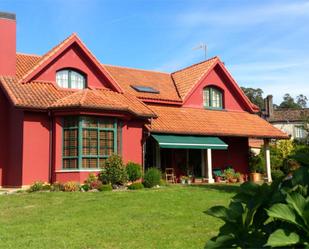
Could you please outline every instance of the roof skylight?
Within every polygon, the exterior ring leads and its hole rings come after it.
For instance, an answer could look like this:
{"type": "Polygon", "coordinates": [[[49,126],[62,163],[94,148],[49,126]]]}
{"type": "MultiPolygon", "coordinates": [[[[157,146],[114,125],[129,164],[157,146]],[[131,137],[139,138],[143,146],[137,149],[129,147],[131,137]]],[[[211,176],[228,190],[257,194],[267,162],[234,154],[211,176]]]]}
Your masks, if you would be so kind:
{"type": "Polygon", "coordinates": [[[154,93],[156,94],[160,93],[159,91],[151,87],[147,86],[143,86],[131,85],[132,88],[138,92],[154,93]]]}

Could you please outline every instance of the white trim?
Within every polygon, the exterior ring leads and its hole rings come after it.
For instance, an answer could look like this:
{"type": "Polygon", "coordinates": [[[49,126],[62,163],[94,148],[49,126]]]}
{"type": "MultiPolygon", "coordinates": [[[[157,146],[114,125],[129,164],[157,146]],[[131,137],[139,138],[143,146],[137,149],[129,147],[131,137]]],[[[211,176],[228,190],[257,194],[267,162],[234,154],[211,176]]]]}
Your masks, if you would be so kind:
{"type": "Polygon", "coordinates": [[[214,180],[212,174],[212,151],[211,149],[207,149],[207,171],[208,183],[214,183],[214,180]]]}
{"type": "Polygon", "coordinates": [[[99,172],[102,170],[100,169],[66,169],[68,170],[64,169],[60,169],[62,170],[57,170],[54,172],[59,173],[65,173],[80,172],[99,172]]]}
{"type": "Polygon", "coordinates": [[[197,144],[181,143],[158,143],[161,145],[181,145],[179,146],[183,145],[196,146],[211,146],[224,147],[228,147],[228,145],[211,144],[197,144]]]}
{"type": "Polygon", "coordinates": [[[267,180],[268,182],[272,182],[271,169],[270,153],[269,142],[266,142],[265,147],[265,160],[266,168],[267,176],[267,180]]]}

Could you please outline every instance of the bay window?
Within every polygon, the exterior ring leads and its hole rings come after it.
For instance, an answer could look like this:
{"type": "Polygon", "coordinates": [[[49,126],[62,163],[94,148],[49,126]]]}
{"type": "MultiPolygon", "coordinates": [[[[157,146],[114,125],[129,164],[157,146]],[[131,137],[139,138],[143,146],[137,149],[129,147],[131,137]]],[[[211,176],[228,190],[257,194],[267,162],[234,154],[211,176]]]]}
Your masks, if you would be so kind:
{"type": "Polygon", "coordinates": [[[73,116],[64,118],[63,129],[63,169],[94,169],[103,167],[106,159],[107,158],[114,153],[120,153],[120,148],[121,126],[119,126],[116,119],[95,117],[77,117],[73,116]]]}

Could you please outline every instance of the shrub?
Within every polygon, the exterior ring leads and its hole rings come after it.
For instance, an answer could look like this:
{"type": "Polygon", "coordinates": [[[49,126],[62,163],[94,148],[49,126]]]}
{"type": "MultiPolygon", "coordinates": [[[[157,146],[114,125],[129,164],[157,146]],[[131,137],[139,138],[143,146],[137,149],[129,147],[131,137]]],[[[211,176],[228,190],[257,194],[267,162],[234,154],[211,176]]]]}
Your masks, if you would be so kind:
{"type": "Polygon", "coordinates": [[[141,183],[137,182],[135,183],[134,183],[128,186],[128,189],[133,190],[143,189],[144,187],[145,186],[141,183]]]}
{"type": "Polygon", "coordinates": [[[206,213],[217,218],[221,219],[224,223],[219,230],[219,234],[207,242],[205,248],[306,248],[309,243],[309,238],[308,234],[309,228],[309,218],[308,214],[309,200],[309,168],[304,164],[293,172],[293,177],[285,179],[282,181],[275,181],[270,185],[265,183],[260,185],[249,182],[242,184],[238,193],[232,199],[228,207],[220,206],[215,206],[209,209],[206,213]]]}
{"type": "Polygon", "coordinates": [[[126,171],[128,176],[128,180],[132,182],[133,182],[141,178],[142,176],[141,167],[142,166],[138,164],[133,162],[129,162],[126,166],[126,171]]]}
{"type": "Polygon", "coordinates": [[[87,184],[83,184],[81,187],[81,189],[85,191],[86,192],[90,190],[90,186],[87,184]]]}
{"type": "Polygon", "coordinates": [[[272,170],[271,173],[272,179],[275,181],[282,179],[285,175],[284,172],[283,172],[280,170],[272,170]]]}
{"type": "Polygon", "coordinates": [[[150,188],[160,184],[161,177],[161,173],[158,169],[153,167],[154,168],[149,168],[145,174],[144,178],[144,182],[143,183],[145,187],[150,188]]]}
{"type": "Polygon", "coordinates": [[[115,185],[119,184],[122,185],[127,181],[127,177],[126,170],[121,157],[117,155],[112,155],[106,160],[104,168],[102,170],[99,175],[99,178],[103,184],[110,184],[115,185]]]}
{"type": "Polygon", "coordinates": [[[87,176],[89,177],[85,180],[85,184],[86,184],[90,185],[93,181],[94,182],[98,181],[98,176],[93,173],[91,173],[87,176]]]}
{"type": "Polygon", "coordinates": [[[60,191],[64,191],[64,185],[62,183],[58,182],[54,182],[51,186],[51,191],[57,192],[60,191]]]}
{"type": "Polygon", "coordinates": [[[51,189],[51,185],[49,184],[44,184],[42,188],[42,190],[46,191],[50,191],[51,189]]]}
{"type": "Polygon", "coordinates": [[[43,187],[44,183],[39,181],[35,182],[30,186],[30,188],[28,190],[28,192],[35,192],[43,190],[43,187]]]}
{"type": "Polygon", "coordinates": [[[98,180],[96,181],[91,182],[89,186],[91,190],[92,189],[98,189],[103,185],[101,181],[98,180]]]}
{"type": "Polygon", "coordinates": [[[67,192],[75,192],[80,190],[80,186],[79,183],[71,181],[67,182],[64,185],[64,191],[67,192]]]}
{"type": "Polygon", "coordinates": [[[99,188],[98,190],[101,191],[112,191],[113,188],[112,187],[110,184],[102,184],[99,188]]]}

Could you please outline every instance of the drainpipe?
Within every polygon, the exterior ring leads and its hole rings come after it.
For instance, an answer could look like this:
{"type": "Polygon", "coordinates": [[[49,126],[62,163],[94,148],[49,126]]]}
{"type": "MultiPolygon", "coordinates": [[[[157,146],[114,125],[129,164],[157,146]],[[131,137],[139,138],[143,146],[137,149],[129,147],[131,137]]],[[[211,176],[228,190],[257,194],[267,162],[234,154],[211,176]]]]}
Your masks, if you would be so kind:
{"type": "Polygon", "coordinates": [[[49,178],[49,183],[52,183],[52,171],[53,155],[53,119],[51,115],[51,114],[50,110],[48,113],[49,119],[49,173],[48,180],[49,178]]]}

